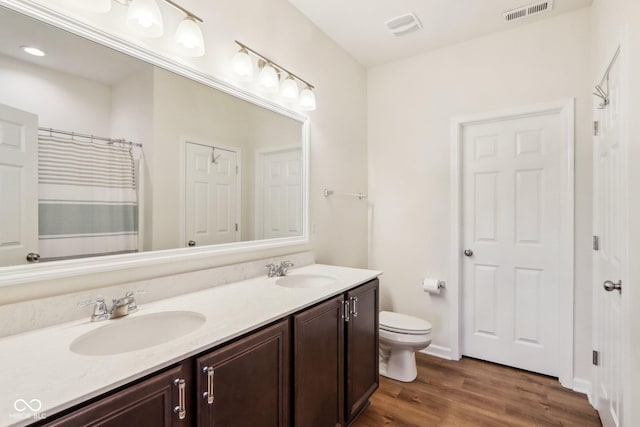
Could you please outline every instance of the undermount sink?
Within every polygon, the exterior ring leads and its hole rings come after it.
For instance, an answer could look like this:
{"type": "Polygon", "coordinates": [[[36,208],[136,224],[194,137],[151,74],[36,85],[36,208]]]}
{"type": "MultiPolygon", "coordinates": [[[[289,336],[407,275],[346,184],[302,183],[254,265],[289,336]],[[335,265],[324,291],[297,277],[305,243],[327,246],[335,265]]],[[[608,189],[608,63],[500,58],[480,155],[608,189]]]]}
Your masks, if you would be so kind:
{"type": "Polygon", "coordinates": [[[333,284],[336,280],[336,278],[331,276],[312,274],[297,274],[295,275],[284,276],[277,279],[275,283],[280,286],[294,288],[314,288],[326,286],[333,284]]]}
{"type": "Polygon", "coordinates": [[[75,339],[69,347],[72,352],[82,355],[99,356],[119,354],[143,349],[165,343],[191,333],[205,323],[206,317],[199,313],[187,311],[167,311],[132,317],[127,317],[119,319],[109,320],[106,325],[86,333],[75,339]]]}

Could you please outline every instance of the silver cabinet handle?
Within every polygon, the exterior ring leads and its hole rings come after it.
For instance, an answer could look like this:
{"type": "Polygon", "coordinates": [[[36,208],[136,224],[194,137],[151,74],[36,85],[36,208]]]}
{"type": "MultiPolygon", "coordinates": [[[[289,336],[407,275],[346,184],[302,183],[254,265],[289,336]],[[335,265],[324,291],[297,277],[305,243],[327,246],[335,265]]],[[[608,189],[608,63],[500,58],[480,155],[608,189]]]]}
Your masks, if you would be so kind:
{"type": "Polygon", "coordinates": [[[178,386],[179,399],[178,406],[174,406],[174,412],[179,416],[177,417],[181,420],[185,419],[186,415],[186,383],[184,379],[174,379],[174,385],[178,386]]]}
{"type": "Polygon", "coordinates": [[[358,317],[357,305],[358,298],[356,297],[351,297],[350,299],[352,307],[351,310],[352,317],[354,318],[358,317]]]}
{"type": "Polygon", "coordinates": [[[202,397],[207,399],[207,404],[212,405],[214,401],[214,371],[213,367],[204,367],[203,372],[207,377],[207,391],[203,393],[202,397]]]}
{"type": "Polygon", "coordinates": [[[616,290],[621,293],[622,285],[622,281],[620,280],[616,283],[610,280],[608,280],[603,283],[603,287],[607,292],[611,292],[615,290],[616,290]]]}
{"type": "Polygon", "coordinates": [[[196,245],[196,241],[192,240],[189,240],[187,244],[189,248],[190,247],[195,247],[196,245]]]}
{"type": "Polygon", "coordinates": [[[464,255],[468,257],[474,256],[472,255],[474,254],[473,250],[469,249],[465,249],[467,250],[464,250],[464,255]]]}
{"type": "Polygon", "coordinates": [[[348,323],[349,320],[349,310],[350,310],[349,306],[349,302],[346,300],[341,300],[343,301],[338,301],[339,306],[340,304],[341,319],[348,323]]]}

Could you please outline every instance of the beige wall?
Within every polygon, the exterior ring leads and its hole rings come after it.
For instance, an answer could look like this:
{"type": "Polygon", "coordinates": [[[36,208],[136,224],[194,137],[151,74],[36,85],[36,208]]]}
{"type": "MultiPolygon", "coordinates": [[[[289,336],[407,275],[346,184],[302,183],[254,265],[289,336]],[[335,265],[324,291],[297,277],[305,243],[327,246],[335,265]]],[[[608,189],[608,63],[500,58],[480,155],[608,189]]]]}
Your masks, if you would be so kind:
{"type": "Polygon", "coordinates": [[[368,75],[369,188],[372,211],[369,267],[385,271],[382,280],[382,306],[429,320],[434,324],[434,345],[448,348],[452,346],[450,307],[455,303],[447,293],[432,298],[420,289],[421,278],[427,276],[448,280],[450,257],[450,167],[451,119],[455,116],[492,111],[576,97],[575,178],[575,235],[575,377],[590,379],[591,329],[591,261],[590,246],[591,224],[591,169],[589,41],[589,8],[581,10],[370,69],[368,75]]]}
{"type": "MultiPolygon", "coordinates": [[[[318,110],[308,114],[311,118],[310,207],[311,240],[308,245],[226,256],[163,266],[151,269],[132,269],[122,273],[99,274],[27,284],[3,289],[0,304],[81,289],[95,288],[116,283],[122,283],[147,277],[158,277],[169,272],[189,271],[251,259],[263,258],[310,249],[315,251],[318,262],[348,266],[367,267],[367,217],[366,202],[354,203],[350,200],[325,200],[321,193],[324,186],[346,191],[364,191],[367,185],[366,148],[366,71],[286,0],[219,0],[212,2],[186,0],[181,3],[203,18],[207,52],[203,58],[183,61],[199,70],[224,79],[230,79],[230,61],[236,50],[235,39],[242,41],[305,78],[316,86],[318,110]]],[[[42,0],[39,2],[64,14],[75,17],[96,27],[131,40],[165,55],[171,55],[171,31],[161,39],[136,39],[128,34],[123,23],[126,9],[114,2],[112,15],[93,15],[72,10],[73,2],[42,0]]],[[[182,16],[169,6],[161,3],[167,29],[175,28],[182,16]]]]}
{"type": "Polygon", "coordinates": [[[302,146],[302,123],[162,69],[155,68],[153,74],[154,111],[153,116],[154,138],[149,142],[153,147],[153,156],[147,156],[148,166],[151,171],[150,183],[154,186],[152,205],[153,217],[150,228],[153,239],[152,249],[156,250],[183,247],[184,243],[179,239],[181,181],[179,160],[184,147],[181,142],[186,139],[192,142],[227,146],[239,149],[241,157],[241,207],[242,241],[254,240],[255,156],[255,150],[259,148],[275,148],[279,146],[302,146]]]}
{"type": "Polygon", "coordinates": [[[109,135],[111,116],[111,86],[71,75],[12,58],[4,55],[0,55],[0,103],[38,115],[39,126],[98,135],[109,135]],[[56,99],[55,104],[50,101],[56,99]]]}
{"type": "MultiPolygon", "coordinates": [[[[111,135],[115,138],[125,138],[131,141],[142,144],[144,148],[144,160],[153,158],[153,107],[154,103],[153,82],[154,68],[149,66],[127,76],[112,86],[112,108],[111,135]]],[[[137,249],[144,251],[152,247],[152,234],[145,224],[152,224],[152,208],[144,208],[152,202],[153,187],[149,167],[140,168],[138,163],[138,170],[139,198],[139,209],[141,209],[142,219],[139,224],[139,231],[143,236],[142,247],[137,249]]],[[[141,158],[141,150],[136,148],[134,152],[135,158],[141,158]]]]}
{"type": "MultiPolygon", "coordinates": [[[[637,189],[637,185],[640,181],[640,170],[637,166],[640,160],[640,3],[636,0],[594,0],[592,7],[592,31],[590,40],[592,51],[592,69],[591,80],[595,82],[599,81],[607,65],[620,42],[620,34],[625,28],[628,33],[628,41],[629,63],[625,70],[629,77],[628,95],[629,109],[629,122],[627,130],[629,138],[629,154],[627,158],[629,190],[627,194],[629,229],[629,271],[623,274],[623,302],[627,307],[628,318],[623,319],[623,331],[629,332],[623,336],[625,340],[623,345],[628,346],[628,365],[623,366],[625,382],[625,426],[640,426],[640,410],[637,404],[640,400],[640,367],[637,362],[640,358],[640,279],[640,247],[637,243],[637,239],[640,234],[640,194],[637,189]]],[[[601,289],[596,283],[596,293],[601,289]]]]}

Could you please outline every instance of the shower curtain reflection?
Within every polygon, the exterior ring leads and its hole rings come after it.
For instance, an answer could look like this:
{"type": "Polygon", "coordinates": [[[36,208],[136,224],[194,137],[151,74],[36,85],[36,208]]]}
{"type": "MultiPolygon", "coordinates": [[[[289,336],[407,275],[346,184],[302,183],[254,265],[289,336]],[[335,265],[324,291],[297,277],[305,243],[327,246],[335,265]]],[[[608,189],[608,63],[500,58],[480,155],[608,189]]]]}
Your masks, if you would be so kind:
{"type": "Polygon", "coordinates": [[[38,143],[39,239],[41,261],[126,253],[138,251],[138,203],[135,164],[132,144],[117,142],[98,142],[91,138],[78,137],[72,133],[70,137],[58,136],[55,131],[41,130],[38,143]]]}

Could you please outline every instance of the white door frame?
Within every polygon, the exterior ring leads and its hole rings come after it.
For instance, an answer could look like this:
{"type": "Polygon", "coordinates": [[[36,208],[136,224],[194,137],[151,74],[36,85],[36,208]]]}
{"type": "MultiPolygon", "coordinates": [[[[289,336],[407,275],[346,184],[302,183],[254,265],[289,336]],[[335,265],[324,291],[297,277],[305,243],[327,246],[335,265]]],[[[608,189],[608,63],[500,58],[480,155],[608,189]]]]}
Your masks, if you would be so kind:
{"type": "MultiPolygon", "coordinates": [[[[621,366],[622,410],[620,422],[620,426],[629,426],[633,418],[633,412],[637,411],[631,400],[631,340],[632,334],[630,325],[632,318],[630,314],[632,310],[630,298],[624,292],[626,286],[631,286],[629,248],[629,215],[628,196],[632,187],[629,177],[628,153],[630,144],[629,87],[629,30],[628,25],[623,25],[619,31],[618,44],[611,52],[619,51],[617,60],[620,68],[620,107],[620,142],[622,153],[620,167],[622,169],[621,200],[623,236],[627,236],[627,240],[621,241],[621,271],[622,291],[627,297],[622,298],[621,305],[622,326],[621,335],[621,366]]],[[[592,327],[592,341],[594,350],[601,350],[598,329],[599,315],[600,311],[598,306],[603,284],[599,282],[596,267],[597,254],[594,252],[592,256],[593,261],[592,290],[592,311],[595,315],[592,327]]],[[[592,391],[591,402],[598,410],[601,392],[599,378],[598,366],[592,366],[592,391]]],[[[594,135],[592,139],[593,143],[593,176],[595,180],[600,167],[596,153],[598,148],[598,136],[594,135]]],[[[598,202],[594,187],[593,210],[593,228],[596,232],[599,219],[598,202]]],[[[602,58],[605,62],[600,65],[598,78],[606,73],[614,54],[607,58],[602,58]]],[[[596,100],[593,111],[595,120],[595,110],[596,100]]]]}
{"type": "Polygon", "coordinates": [[[237,241],[241,241],[242,231],[242,225],[241,221],[242,215],[242,182],[241,178],[242,174],[242,151],[240,147],[233,146],[215,142],[211,140],[204,138],[181,137],[179,143],[179,207],[179,228],[178,232],[179,238],[179,244],[178,248],[184,248],[186,240],[186,174],[186,149],[188,143],[205,146],[214,147],[237,153],[237,160],[238,172],[236,176],[237,185],[236,198],[236,222],[238,225],[238,229],[236,233],[238,237],[237,241]]]}
{"type": "Polygon", "coordinates": [[[561,149],[561,182],[560,249],[559,282],[561,286],[558,293],[559,305],[559,380],[564,387],[573,388],[574,284],[574,98],[493,112],[452,118],[451,173],[451,243],[449,281],[446,291],[451,295],[452,301],[450,308],[451,330],[451,358],[458,361],[461,357],[462,335],[460,328],[462,324],[462,291],[461,287],[462,227],[462,154],[463,130],[465,126],[522,118],[545,114],[559,114],[562,122],[563,145],[561,149]]]}

